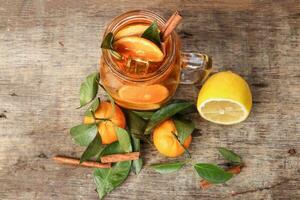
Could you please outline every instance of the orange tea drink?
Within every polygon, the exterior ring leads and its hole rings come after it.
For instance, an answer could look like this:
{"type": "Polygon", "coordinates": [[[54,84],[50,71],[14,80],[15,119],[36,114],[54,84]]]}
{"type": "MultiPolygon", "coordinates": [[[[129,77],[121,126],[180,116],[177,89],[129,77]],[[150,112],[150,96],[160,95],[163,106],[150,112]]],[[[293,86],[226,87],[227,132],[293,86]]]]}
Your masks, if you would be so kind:
{"type": "MultiPolygon", "coordinates": [[[[178,37],[174,30],[182,17],[177,13],[167,21],[158,15],[150,11],[142,10],[128,12],[114,19],[105,31],[104,38],[102,44],[102,56],[100,62],[100,77],[101,83],[107,91],[120,106],[131,109],[142,110],[152,110],[160,107],[172,98],[180,81],[182,62],[184,60],[180,51],[180,42],[178,37]]],[[[189,60],[188,56],[184,56],[189,60]]]]}

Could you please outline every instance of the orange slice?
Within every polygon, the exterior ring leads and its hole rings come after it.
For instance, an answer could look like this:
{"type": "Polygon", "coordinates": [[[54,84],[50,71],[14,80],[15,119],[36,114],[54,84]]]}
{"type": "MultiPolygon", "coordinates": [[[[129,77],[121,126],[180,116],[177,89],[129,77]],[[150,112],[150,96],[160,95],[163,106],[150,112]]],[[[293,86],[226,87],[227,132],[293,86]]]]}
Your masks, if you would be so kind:
{"type": "Polygon", "coordinates": [[[123,28],[119,31],[117,33],[115,36],[115,40],[117,40],[124,37],[133,36],[138,36],[140,37],[149,26],[150,25],[142,24],[135,24],[133,25],[129,25],[123,28]]]}
{"type": "Polygon", "coordinates": [[[159,62],[163,60],[164,56],[163,52],[162,52],[158,46],[149,40],[140,37],[134,36],[128,36],[130,37],[125,37],[118,40],[114,43],[114,49],[119,53],[126,57],[130,57],[133,59],[140,59],[146,61],[155,62],[159,62]]]}
{"type": "Polygon", "coordinates": [[[133,103],[142,104],[149,103],[153,103],[153,104],[162,102],[164,100],[168,97],[169,93],[168,89],[162,85],[158,84],[153,84],[155,85],[141,86],[124,86],[120,89],[118,93],[121,99],[128,102],[133,103]]]}

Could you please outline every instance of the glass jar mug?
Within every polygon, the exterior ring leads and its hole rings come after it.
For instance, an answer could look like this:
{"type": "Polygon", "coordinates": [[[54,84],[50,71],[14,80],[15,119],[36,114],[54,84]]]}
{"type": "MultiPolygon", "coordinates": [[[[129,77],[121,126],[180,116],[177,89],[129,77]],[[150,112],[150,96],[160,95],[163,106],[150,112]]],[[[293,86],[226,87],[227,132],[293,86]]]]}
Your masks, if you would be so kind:
{"type": "MultiPolygon", "coordinates": [[[[202,83],[208,76],[212,68],[212,64],[211,60],[207,55],[193,52],[189,53],[181,52],[180,39],[174,30],[167,40],[163,61],[158,63],[151,63],[140,61],[126,61],[126,67],[129,63],[129,68],[124,69],[120,63],[113,55],[110,50],[103,49],[100,61],[100,77],[101,83],[109,94],[112,96],[116,103],[125,108],[139,110],[151,110],[159,108],[165,103],[169,101],[173,96],[179,84],[189,84],[202,83]]],[[[131,25],[142,24],[150,25],[155,20],[159,27],[163,27],[166,22],[164,18],[151,11],[145,10],[133,10],[125,13],[117,17],[108,25],[103,38],[111,31],[115,36],[121,30],[131,25]]]]}

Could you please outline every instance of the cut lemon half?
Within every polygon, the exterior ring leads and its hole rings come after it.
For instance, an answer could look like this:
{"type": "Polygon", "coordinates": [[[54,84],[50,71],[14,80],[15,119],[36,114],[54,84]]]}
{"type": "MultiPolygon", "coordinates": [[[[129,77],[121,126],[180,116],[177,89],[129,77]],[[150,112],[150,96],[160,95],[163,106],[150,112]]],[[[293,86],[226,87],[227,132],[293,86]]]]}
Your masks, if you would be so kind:
{"type": "Polygon", "coordinates": [[[163,60],[164,59],[164,55],[163,53],[158,46],[149,40],[140,37],[134,36],[128,36],[130,37],[125,37],[118,40],[114,42],[114,48],[117,52],[126,57],[130,57],[133,59],[140,59],[146,61],[155,62],[159,62],[163,60]]]}
{"type": "Polygon", "coordinates": [[[124,37],[133,36],[138,36],[140,37],[149,26],[150,25],[142,24],[131,24],[133,25],[129,25],[123,28],[119,31],[117,32],[115,36],[115,40],[117,40],[124,37]]]}
{"type": "Polygon", "coordinates": [[[248,116],[250,112],[252,105],[252,97],[250,89],[247,83],[243,78],[236,74],[229,71],[225,72],[220,72],[210,77],[205,83],[201,89],[198,97],[197,106],[199,112],[202,117],[207,120],[215,123],[220,124],[229,125],[238,123],[244,121],[248,116]]]}
{"type": "Polygon", "coordinates": [[[158,84],[153,84],[155,85],[141,86],[122,86],[118,92],[119,95],[122,100],[127,102],[139,104],[154,104],[159,103],[163,101],[169,96],[169,92],[167,88],[165,86],[158,84]]]}

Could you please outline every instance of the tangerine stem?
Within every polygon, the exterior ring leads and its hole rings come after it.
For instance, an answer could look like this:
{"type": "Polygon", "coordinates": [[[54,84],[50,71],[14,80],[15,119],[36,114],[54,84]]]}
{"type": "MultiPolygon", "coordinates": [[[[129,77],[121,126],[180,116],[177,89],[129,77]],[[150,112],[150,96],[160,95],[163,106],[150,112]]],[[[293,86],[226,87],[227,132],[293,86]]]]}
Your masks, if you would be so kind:
{"type": "Polygon", "coordinates": [[[190,152],[188,150],[180,141],[178,137],[175,133],[175,132],[172,131],[173,134],[176,139],[183,148],[186,153],[187,153],[189,158],[191,158],[192,157],[190,152]]]}

